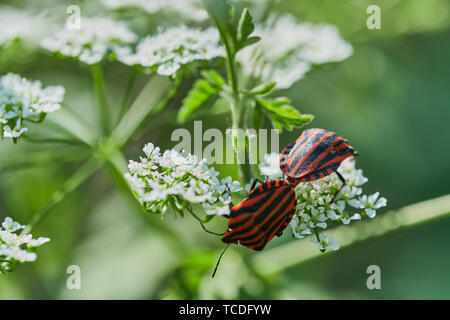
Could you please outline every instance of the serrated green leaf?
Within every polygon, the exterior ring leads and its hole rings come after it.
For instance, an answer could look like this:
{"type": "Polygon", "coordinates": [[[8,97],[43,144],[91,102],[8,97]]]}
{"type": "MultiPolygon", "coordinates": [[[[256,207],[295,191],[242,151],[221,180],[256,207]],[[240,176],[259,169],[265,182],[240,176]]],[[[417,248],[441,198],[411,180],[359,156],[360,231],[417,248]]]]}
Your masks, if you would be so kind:
{"type": "Polygon", "coordinates": [[[284,127],[290,131],[294,126],[299,127],[310,122],[314,117],[311,115],[304,115],[298,112],[294,107],[290,105],[290,99],[286,98],[276,98],[278,99],[271,100],[255,99],[255,102],[264,110],[266,114],[271,120],[275,128],[277,128],[281,133],[284,127]]]}
{"type": "Polygon", "coordinates": [[[265,82],[253,88],[250,92],[250,94],[255,95],[264,95],[268,94],[272,92],[276,85],[276,82],[265,82]]]}
{"type": "Polygon", "coordinates": [[[238,26],[237,33],[237,40],[241,42],[246,40],[251,34],[254,31],[255,27],[252,20],[253,20],[248,10],[248,8],[244,8],[241,15],[238,26]]]}
{"type": "Polygon", "coordinates": [[[253,32],[255,28],[252,17],[248,9],[244,8],[240,17],[237,29],[236,35],[237,47],[237,51],[245,47],[253,44],[259,41],[260,37],[255,36],[251,37],[250,36],[253,32]]]}
{"type": "Polygon", "coordinates": [[[262,39],[258,36],[248,37],[245,41],[240,42],[239,49],[241,49],[245,47],[249,46],[255,43],[256,43],[262,39]]]}
{"type": "Polygon", "coordinates": [[[221,76],[217,72],[210,70],[212,71],[205,71],[201,74],[208,80],[202,79],[197,80],[185,99],[184,98],[183,103],[178,113],[177,118],[178,123],[184,123],[188,118],[193,113],[197,110],[205,107],[214,103],[223,87],[225,82],[221,76]]]}

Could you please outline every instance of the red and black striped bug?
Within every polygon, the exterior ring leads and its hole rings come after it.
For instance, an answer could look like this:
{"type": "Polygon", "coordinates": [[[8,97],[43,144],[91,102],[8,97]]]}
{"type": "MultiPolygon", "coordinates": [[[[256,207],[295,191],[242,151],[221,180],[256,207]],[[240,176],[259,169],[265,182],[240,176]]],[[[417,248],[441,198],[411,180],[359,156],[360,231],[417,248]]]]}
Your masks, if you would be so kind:
{"type": "Polygon", "coordinates": [[[222,240],[227,246],[220,256],[213,274],[213,278],[222,256],[229,244],[240,244],[253,250],[260,251],[264,249],[268,242],[270,242],[274,236],[281,236],[283,231],[288,225],[294,215],[296,210],[297,198],[293,187],[287,182],[283,180],[275,180],[264,182],[259,181],[255,179],[252,186],[248,197],[240,203],[236,205],[230,205],[230,211],[228,229],[223,235],[222,240]],[[255,188],[257,181],[262,184],[255,188]]]}
{"type": "Polygon", "coordinates": [[[288,181],[295,187],[298,183],[317,180],[325,177],[335,172],[343,184],[334,196],[342,189],[345,184],[345,180],[337,170],[342,162],[348,157],[358,155],[354,148],[349,145],[347,140],[339,136],[335,133],[322,129],[314,128],[305,130],[296,141],[285,148],[280,157],[280,168],[287,181],[288,181]]]}

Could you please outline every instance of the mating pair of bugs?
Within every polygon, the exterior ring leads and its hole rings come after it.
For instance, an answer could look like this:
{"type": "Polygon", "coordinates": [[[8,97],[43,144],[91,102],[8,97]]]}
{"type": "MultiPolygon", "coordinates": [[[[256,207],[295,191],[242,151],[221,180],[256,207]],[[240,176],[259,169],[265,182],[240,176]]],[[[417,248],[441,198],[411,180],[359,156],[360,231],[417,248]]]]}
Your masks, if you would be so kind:
{"type": "Polygon", "coordinates": [[[240,244],[256,251],[263,250],[269,241],[275,236],[280,236],[295,214],[297,199],[294,188],[298,183],[317,180],[325,177],[335,172],[343,184],[334,196],[340,191],[345,184],[345,180],[337,170],[342,162],[348,157],[357,155],[356,151],[349,145],[347,140],[330,131],[315,128],[305,130],[296,141],[285,148],[280,157],[280,168],[284,176],[283,180],[273,180],[265,182],[254,180],[248,197],[236,205],[230,205],[230,211],[228,229],[223,235],[222,240],[227,246],[220,256],[213,274],[213,278],[222,256],[229,244],[240,244]],[[259,181],[260,185],[255,187],[259,181]]]}

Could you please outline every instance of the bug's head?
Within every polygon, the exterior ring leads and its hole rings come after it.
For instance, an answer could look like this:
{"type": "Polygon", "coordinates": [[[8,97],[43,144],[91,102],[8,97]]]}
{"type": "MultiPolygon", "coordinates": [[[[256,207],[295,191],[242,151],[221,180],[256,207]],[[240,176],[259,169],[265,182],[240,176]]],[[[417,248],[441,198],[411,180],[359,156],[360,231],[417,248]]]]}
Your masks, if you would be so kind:
{"type": "Polygon", "coordinates": [[[340,161],[342,161],[351,156],[357,156],[358,154],[356,150],[351,146],[349,145],[347,140],[345,139],[340,139],[340,140],[336,142],[336,143],[331,151],[332,154],[334,154],[342,160],[340,161]]]}

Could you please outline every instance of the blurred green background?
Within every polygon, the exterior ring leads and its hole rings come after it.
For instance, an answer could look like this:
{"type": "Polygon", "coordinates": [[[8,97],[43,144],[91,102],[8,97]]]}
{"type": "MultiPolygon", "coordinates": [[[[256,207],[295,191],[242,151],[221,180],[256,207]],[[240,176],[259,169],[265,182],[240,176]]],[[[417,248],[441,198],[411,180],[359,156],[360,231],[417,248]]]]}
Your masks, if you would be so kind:
{"type": "MultiPolygon", "coordinates": [[[[450,299],[450,217],[341,249],[337,253],[320,257],[266,278],[256,274],[249,263],[251,256],[259,254],[242,247],[234,247],[226,253],[216,279],[210,280],[211,270],[223,246],[217,239],[204,232],[192,218],[174,219],[168,214],[164,219],[143,213],[123,191],[117,189],[106,171],[96,174],[67,198],[33,231],[33,235],[51,237],[51,242],[38,249],[38,260],[34,263],[20,266],[14,273],[0,276],[0,299],[147,299],[214,298],[249,299],[450,299]],[[372,264],[380,265],[382,275],[382,289],[370,291],[366,286],[366,268],[372,264]],[[82,274],[82,290],[68,290],[66,268],[70,265],[80,265],[82,274]]],[[[335,24],[354,47],[354,55],[336,66],[327,66],[310,73],[285,93],[302,112],[314,114],[316,118],[308,127],[325,127],[346,137],[359,152],[358,165],[369,179],[366,189],[367,193],[378,191],[388,199],[388,210],[450,193],[450,0],[341,0],[286,0],[271,3],[270,11],[291,12],[301,20],[335,24]],[[368,30],[366,9],[371,3],[381,6],[382,30],[368,30]]],[[[9,216],[25,224],[80,164],[76,159],[83,156],[77,149],[60,145],[32,144],[22,141],[17,145],[5,142],[0,143],[0,217],[9,216]],[[72,151],[72,161],[63,161],[58,155],[72,151]]],[[[59,60],[42,51],[25,52],[18,47],[0,51],[0,74],[16,72],[31,78],[42,80],[44,84],[63,84],[67,89],[66,102],[88,120],[93,99],[88,71],[70,59],[59,60]]],[[[126,152],[127,159],[137,159],[144,143],[151,141],[163,149],[172,147],[177,143],[169,141],[171,132],[178,127],[174,119],[179,102],[147,124],[144,133],[126,152]]],[[[105,9],[91,1],[14,1],[0,3],[43,10],[64,20],[66,5],[79,3],[83,14],[101,13],[105,9]]],[[[121,93],[129,69],[119,63],[108,63],[105,71],[112,100],[121,93]]],[[[205,126],[226,129],[230,124],[223,121],[223,115],[201,115],[205,126]]],[[[158,24],[157,18],[140,15],[126,17],[138,25],[158,24]]],[[[298,129],[281,135],[280,146],[287,145],[302,132],[298,129]]],[[[292,240],[286,231],[282,238],[271,241],[266,251],[292,240]]],[[[222,230],[226,224],[225,219],[214,219],[209,229],[222,230]]],[[[237,174],[235,166],[220,166],[221,174],[237,174]]],[[[188,91],[190,84],[185,83],[183,89],[188,91]]],[[[143,76],[138,85],[146,83],[143,76]]],[[[291,252],[300,256],[303,252],[291,252]]]]}

